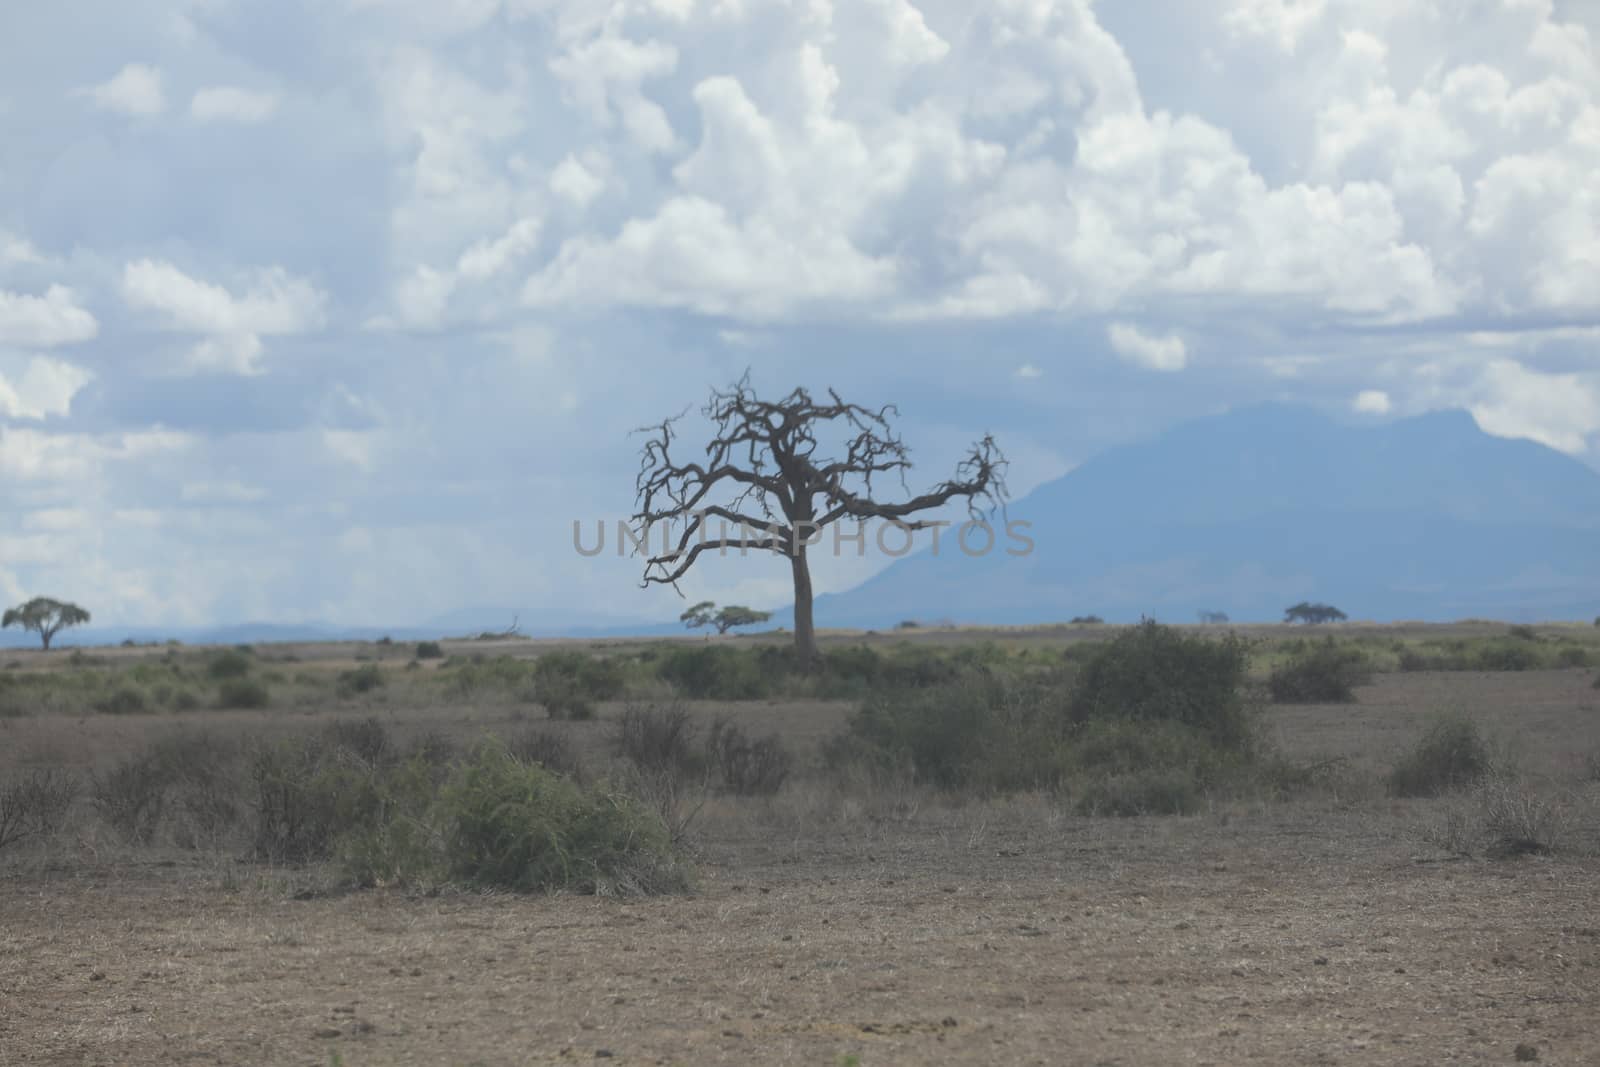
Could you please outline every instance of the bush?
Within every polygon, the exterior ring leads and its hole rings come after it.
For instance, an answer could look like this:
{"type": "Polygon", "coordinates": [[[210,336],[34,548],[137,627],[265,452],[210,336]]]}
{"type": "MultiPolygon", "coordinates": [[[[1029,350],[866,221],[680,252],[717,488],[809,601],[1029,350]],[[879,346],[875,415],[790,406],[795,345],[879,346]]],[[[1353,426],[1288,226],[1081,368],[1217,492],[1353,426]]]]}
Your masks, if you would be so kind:
{"type": "Polygon", "coordinates": [[[1556,662],[1558,666],[1566,668],[1582,668],[1590,665],[1590,656],[1587,650],[1574,644],[1561,647],[1556,656],[1556,662]]]}
{"type": "Polygon", "coordinates": [[[1060,747],[1066,723],[1051,679],[1032,682],[1010,679],[989,671],[970,668],[951,683],[914,690],[879,690],[860,705],[848,722],[844,733],[827,744],[824,757],[835,766],[864,764],[875,773],[891,776],[909,774],[916,780],[945,788],[1004,790],[1054,786],[1060,777],[1060,747]]]}
{"type": "Polygon", "coordinates": [[[680,706],[633,705],[625,709],[615,728],[612,739],[616,753],[643,771],[685,773],[695,770],[699,761],[694,744],[696,732],[686,709],[680,706]]]}
{"type": "Polygon", "coordinates": [[[737,795],[768,795],[776,793],[788,776],[792,767],[792,756],[776,734],[754,741],[738,726],[725,719],[718,719],[712,726],[707,739],[707,754],[725,789],[737,795]]]}
{"type": "Polygon", "coordinates": [[[163,823],[170,826],[174,843],[186,848],[215,843],[238,822],[233,746],[209,734],[176,733],[151,744],[140,754],[127,757],[109,771],[91,776],[90,800],[97,814],[126,842],[144,845],[154,841],[163,823]]]}
{"type": "Polygon", "coordinates": [[[1490,750],[1475,722],[1462,716],[1449,716],[1435,721],[1412,750],[1395,766],[1388,779],[1388,788],[1391,795],[1402,797],[1436,796],[1451,790],[1474,784],[1489,773],[1491,766],[1490,750]]]}
{"type": "Polygon", "coordinates": [[[1339,645],[1329,638],[1270,672],[1268,686],[1272,701],[1283,704],[1326,703],[1345,703],[1355,701],[1354,687],[1370,681],[1370,672],[1365,655],[1358,649],[1339,645]]]}
{"type": "Polygon", "coordinates": [[[59,829],[78,793],[78,783],[62,771],[53,770],[36,770],[0,785],[0,849],[28,840],[50,837],[59,829]]]}
{"type": "Polygon", "coordinates": [[[264,682],[250,678],[232,678],[222,682],[219,687],[219,707],[226,710],[244,710],[266,708],[270,703],[270,690],[264,682]]]}
{"type": "Polygon", "coordinates": [[[251,668],[251,661],[247,652],[236,650],[228,650],[212,655],[207,664],[207,672],[211,678],[218,681],[241,678],[248,674],[251,668]]]}
{"type": "Polygon", "coordinates": [[[1540,638],[1535,628],[1529,625],[1519,624],[1510,626],[1507,632],[1507,636],[1513,639],[1534,642],[1538,642],[1540,638]]]}
{"type": "Polygon", "coordinates": [[[422,641],[417,644],[414,655],[416,660],[444,659],[444,653],[439,642],[435,641],[422,641]]]}
{"type": "Polygon", "coordinates": [[[507,750],[519,760],[527,764],[536,764],[548,770],[576,780],[581,779],[581,763],[571,742],[564,736],[545,730],[527,729],[506,741],[507,750]]]}
{"type": "Polygon", "coordinates": [[[250,756],[249,776],[254,788],[253,846],[257,857],[274,862],[299,862],[330,858],[341,835],[369,832],[380,824],[386,808],[382,769],[366,765],[329,741],[320,731],[257,746],[250,756]]]}
{"type": "Polygon", "coordinates": [[[681,891],[688,883],[674,855],[667,830],[661,821],[629,798],[598,789],[586,791],[565,777],[519,760],[500,743],[483,744],[441,794],[441,808],[448,872],[464,884],[528,892],[562,890],[611,895],[646,894],[681,891]]]}
{"type": "Polygon", "coordinates": [[[142,714],[151,710],[149,700],[143,690],[131,685],[122,685],[95,705],[95,710],[102,714],[142,714]]]}
{"type": "Polygon", "coordinates": [[[693,699],[722,700],[750,700],[763,698],[771,692],[771,679],[758,669],[757,660],[746,650],[712,647],[674,648],[657,662],[656,669],[659,678],[673,686],[681,695],[693,699]]]}
{"type": "Polygon", "coordinates": [[[392,744],[388,729],[381,720],[373,716],[358,720],[336,720],[324,728],[329,743],[334,747],[352,755],[369,765],[377,765],[387,761],[392,754],[392,744]]]}
{"type": "Polygon", "coordinates": [[[384,687],[386,680],[382,669],[374,662],[340,673],[337,680],[337,688],[340,695],[346,699],[362,694],[368,693],[384,687]]]}
{"type": "Polygon", "coordinates": [[[1075,807],[1078,814],[1090,816],[1115,816],[1174,815],[1191,814],[1199,809],[1201,802],[1200,792],[1194,779],[1180,770],[1168,768],[1148,768],[1108,776],[1094,780],[1079,795],[1075,807]]]}
{"type": "Polygon", "coordinates": [[[1473,665],[1477,670],[1502,672],[1535,670],[1543,666],[1539,651],[1522,640],[1512,638],[1487,643],[1478,650],[1473,665]]]}
{"type": "Polygon", "coordinates": [[[574,652],[552,652],[542,656],[534,662],[533,673],[536,699],[545,707],[550,718],[577,720],[594,718],[593,701],[615,700],[624,690],[625,683],[621,667],[611,659],[598,658],[574,652]]]}
{"type": "Polygon", "coordinates": [[[1148,620],[1097,649],[1084,665],[1068,707],[1073,722],[1119,719],[1181,722],[1208,735],[1214,743],[1231,750],[1249,746],[1253,731],[1241,693],[1247,665],[1248,645],[1232,634],[1218,640],[1190,634],[1148,620]]]}

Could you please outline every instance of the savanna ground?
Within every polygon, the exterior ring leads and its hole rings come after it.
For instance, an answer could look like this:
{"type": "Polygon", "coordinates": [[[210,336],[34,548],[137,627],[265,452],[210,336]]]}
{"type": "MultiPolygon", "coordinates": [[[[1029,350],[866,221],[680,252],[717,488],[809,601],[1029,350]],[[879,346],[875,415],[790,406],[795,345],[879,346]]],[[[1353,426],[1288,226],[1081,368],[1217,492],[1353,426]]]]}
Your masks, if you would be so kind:
{"type": "MultiPolygon", "coordinates": [[[[205,736],[220,746],[269,743],[342,723],[396,751],[464,751],[486,735],[539,740],[589,779],[607,778],[619,764],[613,737],[629,706],[671,700],[675,686],[648,667],[665,643],[450,642],[412,667],[414,645],[264,645],[218,669],[220,651],[156,648],[0,653],[0,785],[54,773],[73,795],[47,827],[0,850],[0,1063],[520,1064],[541,1062],[879,1064],[1600,1063],[1600,628],[1547,627],[1510,636],[1503,624],[1326,628],[1367,660],[1354,702],[1264,704],[1258,722],[1275,760],[1271,785],[1197,790],[1164,815],[1089,815],[1077,787],[989,789],[932,782],[911,768],[843,771],[822,757],[870,693],[800,684],[748,699],[698,699],[685,704],[699,739],[723,716],[757,739],[776,733],[794,765],[778,789],[749,796],[681,781],[669,797],[651,794],[692,866],[690,889],[661,895],[522,893],[414,883],[355,889],[333,860],[287,863],[251,850],[247,764],[230,764],[227,817],[203,819],[174,799],[154,814],[114,807],[115,772],[166,738],[205,736]],[[1392,796],[1387,777],[1442,711],[1466,717],[1493,743],[1495,774],[1427,796],[1392,796]],[[547,721],[550,692],[521,666],[555,651],[580,651],[625,665],[603,699],[547,721]]],[[[830,635],[824,649],[912,647],[937,657],[980,648],[1008,663],[1082,663],[1114,628],[830,635]]],[[[1254,680],[1294,657],[1302,631],[1244,626],[1254,680]]],[[[772,689],[740,676],[731,691],[772,689]]],[[[747,650],[764,638],[717,641],[747,650]]]]}

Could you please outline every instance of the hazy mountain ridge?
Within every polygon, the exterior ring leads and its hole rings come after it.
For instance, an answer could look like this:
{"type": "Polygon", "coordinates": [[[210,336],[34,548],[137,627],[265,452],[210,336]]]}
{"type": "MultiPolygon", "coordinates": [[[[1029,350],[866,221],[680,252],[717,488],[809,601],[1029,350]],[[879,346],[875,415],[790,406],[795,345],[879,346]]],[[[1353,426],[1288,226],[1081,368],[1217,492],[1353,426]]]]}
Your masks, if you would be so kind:
{"type": "Polygon", "coordinates": [[[1110,450],[1009,506],[1009,518],[1031,521],[1036,550],[1024,559],[997,552],[974,560],[954,551],[908,557],[849,592],[817,598],[819,625],[884,627],[905,619],[1017,624],[1060,621],[1085,613],[1128,622],[1145,615],[1188,622],[1201,610],[1223,611],[1239,621],[1280,619],[1283,607],[1300,599],[1327,600],[1358,618],[1452,620],[1468,616],[1588,619],[1600,611],[1600,475],[1573,458],[1532,442],[1488,436],[1466,412],[1439,413],[1369,425],[1343,422],[1304,408],[1268,406],[1187,422],[1150,441],[1110,450]]]}

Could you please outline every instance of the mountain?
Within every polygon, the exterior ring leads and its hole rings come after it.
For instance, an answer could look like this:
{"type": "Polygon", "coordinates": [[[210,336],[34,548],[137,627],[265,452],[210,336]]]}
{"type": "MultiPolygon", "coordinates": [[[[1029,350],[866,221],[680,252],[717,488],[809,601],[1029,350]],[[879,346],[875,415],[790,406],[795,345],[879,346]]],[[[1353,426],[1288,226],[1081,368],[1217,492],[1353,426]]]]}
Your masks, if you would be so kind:
{"type": "Polygon", "coordinates": [[[1303,408],[1272,405],[1187,422],[1150,441],[1108,451],[1009,506],[1009,519],[1029,521],[1032,552],[1008,556],[1003,535],[993,551],[975,558],[964,555],[946,533],[938,556],[927,550],[900,560],[852,591],[816,599],[818,626],[889,627],[901,619],[997,624],[1056,622],[1091,613],[1112,621],[1136,621],[1142,616],[1191,622],[1199,611],[1224,611],[1235,621],[1280,619],[1286,606],[1304,599],[1333,603],[1353,618],[1445,621],[1469,617],[1590,620],[1600,613],[1600,474],[1574,459],[1533,442],[1490,437],[1466,412],[1438,413],[1376,424],[1343,422],[1303,408]]]}

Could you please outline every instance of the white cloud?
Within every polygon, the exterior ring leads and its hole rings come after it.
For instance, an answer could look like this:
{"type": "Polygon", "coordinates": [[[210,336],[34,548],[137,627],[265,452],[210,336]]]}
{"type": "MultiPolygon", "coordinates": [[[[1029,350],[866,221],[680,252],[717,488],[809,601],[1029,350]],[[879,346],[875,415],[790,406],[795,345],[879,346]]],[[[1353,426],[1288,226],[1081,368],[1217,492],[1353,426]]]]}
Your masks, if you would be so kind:
{"type": "Polygon", "coordinates": [[[0,229],[0,268],[16,265],[31,265],[43,263],[43,258],[29,241],[8,231],[0,229]]]}
{"type": "Polygon", "coordinates": [[[100,435],[47,432],[33,429],[0,426],[0,474],[19,480],[82,486],[85,482],[102,474],[110,465],[123,461],[145,461],[160,455],[178,453],[190,448],[195,440],[191,435],[162,429],[100,435]]]}
{"type": "Polygon", "coordinates": [[[98,322],[91,313],[79,305],[77,295],[73,290],[61,285],[51,285],[42,297],[0,290],[0,344],[21,347],[52,347],[83,342],[95,338],[99,332],[98,322]]]}
{"type": "Polygon", "coordinates": [[[1031,363],[1026,363],[1018,367],[1015,373],[1016,377],[1023,380],[1031,380],[1041,378],[1043,372],[1036,366],[1031,363]]]}
{"type": "Polygon", "coordinates": [[[229,86],[217,86],[198,90],[191,99],[189,114],[198,121],[223,121],[245,123],[258,123],[270,118],[276,111],[278,103],[276,94],[229,86]]]}
{"type": "Polygon", "coordinates": [[[161,113],[165,107],[161,70],[155,67],[139,63],[129,63],[105,83],[77,90],[78,94],[88,97],[101,109],[135,117],[146,117],[161,113]]]}
{"type": "Polygon", "coordinates": [[[1188,353],[1184,340],[1177,334],[1155,336],[1143,332],[1136,327],[1122,323],[1113,323],[1108,327],[1107,336],[1114,351],[1124,360],[1151,370],[1166,372],[1182,371],[1187,365],[1188,353]]]}
{"type": "Polygon", "coordinates": [[[234,481],[222,481],[220,482],[198,482],[182,484],[180,491],[180,498],[186,502],[220,503],[235,504],[254,503],[265,499],[267,494],[264,489],[234,481]]]}
{"type": "Polygon", "coordinates": [[[549,183],[551,190],[580,209],[586,208],[604,189],[606,184],[603,170],[604,158],[591,158],[588,163],[569,153],[551,172],[549,183]]]}
{"type": "Polygon", "coordinates": [[[542,228],[541,219],[529,217],[518,220],[503,236],[495,240],[481,240],[462,254],[457,264],[457,271],[465,280],[480,281],[496,276],[537,247],[542,228]]]}
{"type": "Polygon", "coordinates": [[[1477,397],[1470,409],[1477,422],[1488,433],[1506,437],[1528,438],[1568,454],[1583,454],[1588,447],[1588,438],[1600,431],[1600,393],[1593,381],[1575,374],[1547,374],[1534,371],[1513,360],[1495,360],[1482,370],[1474,391],[1477,397]]]}
{"type": "Polygon", "coordinates": [[[1389,414],[1392,408],[1392,402],[1388,393],[1380,390],[1369,390],[1360,391],[1352,402],[1352,409],[1358,413],[1376,415],[1380,416],[1389,414]]]}
{"type": "Polygon", "coordinates": [[[211,335],[190,350],[190,369],[259,374],[258,360],[264,348],[260,337],[303,333],[320,327],[324,321],[326,296],[313,285],[277,267],[255,271],[242,297],[221,286],[198,280],[168,262],[146,259],[128,263],[123,270],[122,296],[131,308],[163,312],[173,327],[181,331],[211,335]]]}
{"type": "Polygon", "coordinates": [[[78,366],[48,357],[33,357],[22,364],[20,360],[8,359],[0,353],[0,415],[36,420],[69,414],[74,397],[94,378],[93,373],[78,366]]]}

